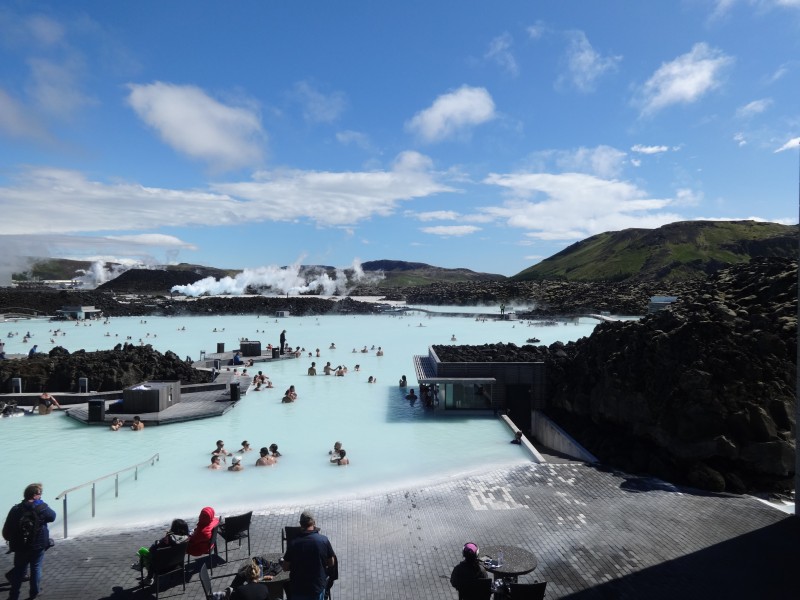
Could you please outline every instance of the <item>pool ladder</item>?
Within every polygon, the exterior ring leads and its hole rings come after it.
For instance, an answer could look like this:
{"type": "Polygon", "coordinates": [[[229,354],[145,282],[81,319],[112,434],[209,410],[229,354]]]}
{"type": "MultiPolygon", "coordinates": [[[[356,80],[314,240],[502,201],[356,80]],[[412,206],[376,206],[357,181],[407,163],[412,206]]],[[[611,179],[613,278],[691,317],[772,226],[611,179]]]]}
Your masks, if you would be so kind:
{"type": "Polygon", "coordinates": [[[66,540],[68,536],[68,524],[67,497],[69,493],[91,485],[91,495],[92,519],[96,514],[96,483],[103,480],[113,477],[115,478],[115,497],[119,497],[119,475],[128,471],[134,470],[134,479],[138,481],[138,473],[139,467],[148,464],[154,466],[156,462],[160,460],[159,452],[148,459],[134,465],[74,487],[64,491],[57,496],[55,500],[63,499],[63,536],[66,540]]]}

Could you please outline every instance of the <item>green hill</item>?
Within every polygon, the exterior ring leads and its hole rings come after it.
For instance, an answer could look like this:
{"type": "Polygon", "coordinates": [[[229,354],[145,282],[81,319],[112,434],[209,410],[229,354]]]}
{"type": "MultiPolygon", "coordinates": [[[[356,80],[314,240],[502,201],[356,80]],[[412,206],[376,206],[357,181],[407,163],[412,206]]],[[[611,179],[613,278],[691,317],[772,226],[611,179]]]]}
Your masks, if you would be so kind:
{"type": "Polygon", "coordinates": [[[654,229],[630,229],[599,234],[578,242],[549,258],[511,277],[515,281],[541,280],[596,281],[676,281],[699,277],[731,265],[748,262],[754,256],[794,257],[798,251],[798,227],[753,221],[687,221],[673,223],[654,229]]]}

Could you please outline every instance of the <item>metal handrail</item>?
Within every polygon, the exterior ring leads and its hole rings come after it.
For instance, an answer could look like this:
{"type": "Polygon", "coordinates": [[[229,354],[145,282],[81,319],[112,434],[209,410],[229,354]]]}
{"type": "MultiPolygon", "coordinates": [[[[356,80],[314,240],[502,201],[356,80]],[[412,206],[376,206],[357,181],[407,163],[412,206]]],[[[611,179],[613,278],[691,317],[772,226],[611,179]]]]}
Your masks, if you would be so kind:
{"type": "Polygon", "coordinates": [[[91,485],[92,487],[91,497],[92,507],[92,517],[94,518],[96,514],[96,496],[95,491],[97,482],[113,477],[115,477],[115,497],[119,496],[119,474],[132,470],[135,470],[135,480],[138,480],[138,468],[148,463],[153,467],[155,462],[161,460],[158,452],[151,457],[144,461],[134,465],[74,487],[60,493],[55,499],[58,500],[63,497],[63,530],[65,540],[68,536],[67,497],[69,493],[91,485]]]}

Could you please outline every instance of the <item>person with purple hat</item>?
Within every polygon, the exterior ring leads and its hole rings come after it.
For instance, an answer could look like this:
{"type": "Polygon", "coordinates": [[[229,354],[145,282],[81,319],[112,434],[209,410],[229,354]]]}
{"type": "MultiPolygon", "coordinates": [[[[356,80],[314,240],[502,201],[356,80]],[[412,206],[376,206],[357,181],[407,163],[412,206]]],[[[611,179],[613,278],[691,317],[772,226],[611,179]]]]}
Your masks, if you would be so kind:
{"type": "Polygon", "coordinates": [[[451,584],[459,593],[459,598],[469,598],[473,597],[476,584],[479,579],[484,579],[488,577],[487,573],[478,559],[479,551],[478,545],[472,542],[468,542],[463,547],[462,551],[463,561],[454,567],[450,580],[451,584]]]}

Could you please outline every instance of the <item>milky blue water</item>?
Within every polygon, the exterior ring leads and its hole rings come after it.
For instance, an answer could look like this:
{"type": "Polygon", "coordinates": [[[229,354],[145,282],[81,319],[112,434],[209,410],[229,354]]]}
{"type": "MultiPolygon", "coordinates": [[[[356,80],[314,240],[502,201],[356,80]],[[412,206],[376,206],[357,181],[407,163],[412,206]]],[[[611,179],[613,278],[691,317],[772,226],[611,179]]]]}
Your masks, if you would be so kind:
{"type": "MultiPolygon", "coordinates": [[[[406,401],[396,382],[405,373],[414,388],[413,354],[427,354],[429,344],[512,342],[519,345],[535,335],[544,344],[589,336],[597,321],[582,319],[577,324],[541,325],[460,317],[429,316],[419,313],[406,316],[342,316],[273,318],[245,316],[113,318],[109,323],[74,324],[31,320],[0,323],[0,332],[8,353],[26,353],[35,342],[44,353],[57,344],[71,351],[111,349],[118,342],[150,343],[156,349],[198,359],[201,351],[214,352],[220,341],[233,350],[242,338],[277,344],[281,330],[286,329],[288,343],[315,353],[318,347],[322,357],[287,360],[260,366],[274,382],[275,389],[249,393],[223,417],[148,428],[141,432],[83,425],[57,412],[49,416],[0,419],[0,432],[7,451],[0,494],[0,507],[17,503],[26,484],[37,481],[44,483],[46,501],[61,514],[62,504],[54,499],[61,491],[142,461],[159,452],[160,462],[140,469],[138,482],[128,474],[120,480],[120,498],[114,498],[114,479],[97,484],[97,518],[91,519],[89,488],[69,495],[69,536],[94,528],[124,528],[163,522],[176,516],[193,517],[207,504],[224,515],[242,509],[261,511],[420,485],[467,473],[530,461],[520,446],[510,445],[508,428],[497,418],[434,414],[406,401]],[[283,455],[276,467],[254,467],[257,451],[244,455],[244,472],[211,471],[206,468],[216,439],[223,439],[228,450],[235,451],[246,438],[255,449],[277,442],[283,455]],[[352,463],[346,467],[330,466],[327,453],[336,440],[342,441],[352,463]],[[324,363],[348,366],[349,374],[342,378],[321,375],[324,363]],[[300,396],[295,404],[280,404],[282,392],[293,383],[300,396]],[[306,372],[313,359],[320,375],[311,378],[306,372]],[[378,357],[372,347],[382,346],[385,356],[378,357]],[[21,339],[27,331],[33,335],[26,344],[21,339]],[[366,383],[370,374],[378,379],[375,385],[366,383]],[[65,335],[55,335],[52,330],[60,328],[65,335]]],[[[61,535],[60,517],[52,531],[61,535]]]]}

